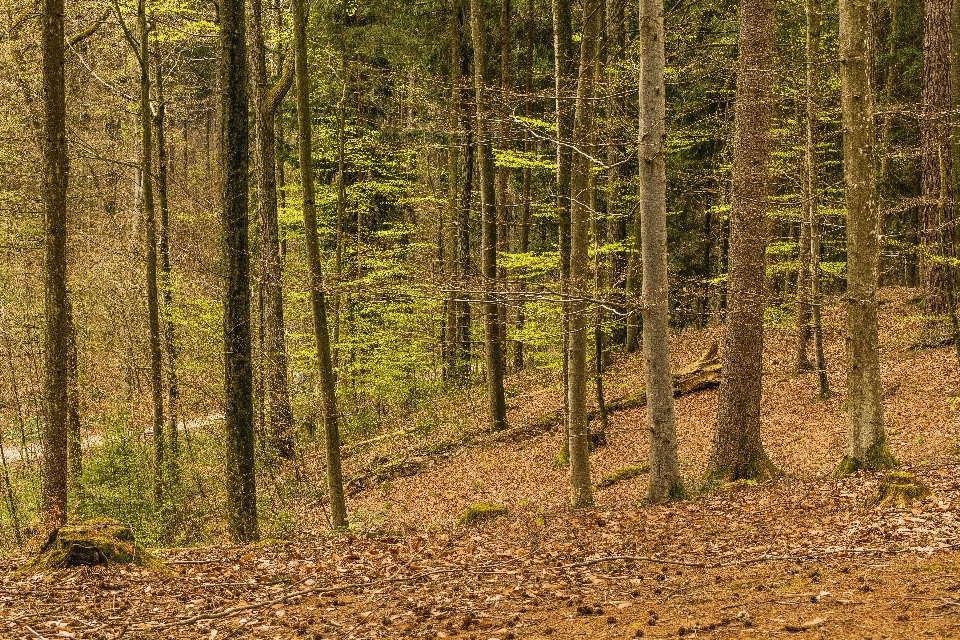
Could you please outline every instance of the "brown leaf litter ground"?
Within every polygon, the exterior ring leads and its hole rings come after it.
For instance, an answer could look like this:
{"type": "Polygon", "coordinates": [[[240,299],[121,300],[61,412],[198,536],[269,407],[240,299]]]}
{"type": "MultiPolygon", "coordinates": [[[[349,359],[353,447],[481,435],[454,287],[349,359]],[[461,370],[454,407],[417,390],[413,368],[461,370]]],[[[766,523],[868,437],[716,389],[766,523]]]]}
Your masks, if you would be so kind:
{"type": "MultiPolygon", "coordinates": [[[[882,476],[873,473],[836,481],[828,475],[842,454],[844,437],[843,319],[839,308],[826,313],[827,357],[834,397],[818,402],[814,375],[793,376],[793,332],[769,330],[765,353],[763,426],[766,451],[786,475],[773,483],[730,485],[690,500],[663,506],[637,506],[646,487],[643,475],[596,492],[596,509],[573,511],[566,506],[566,472],[550,467],[561,441],[554,432],[516,442],[468,446],[419,474],[382,483],[349,500],[357,525],[352,533],[328,538],[319,508],[303,517],[297,538],[289,542],[247,547],[224,546],[162,551],[171,573],[115,568],[75,568],[47,576],[12,574],[20,559],[11,560],[0,580],[0,637],[21,638],[418,638],[573,638],[752,637],[883,638],[960,637],[960,422],[955,407],[960,383],[953,348],[906,350],[921,328],[904,291],[884,290],[881,343],[887,426],[892,450],[906,467],[931,487],[933,496],[906,509],[863,509],[863,504],[882,476]],[[507,505],[507,516],[466,526],[456,524],[468,505],[483,501],[507,505]]],[[[716,405],[715,390],[678,399],[677,412],[682,469],[692,487],[706,464],[716,405]]],[[[643,408],[612,415],[607,444],[592,455],[594,478],[646,460],[643,408]]],[[[557,407],[557,380],[541,374],[513,381],[511,420],[516,425],[557,407]]],[[[719,336],[719,328],[676,335],[672,351],[677,365],[691,361],[719,336]]],[[[619,360],[606,382],[609,397],[624,395],[641,383],[638,357],[619,360]]],[[[352,473],[387,449],[350,457],[352,473]]]]}

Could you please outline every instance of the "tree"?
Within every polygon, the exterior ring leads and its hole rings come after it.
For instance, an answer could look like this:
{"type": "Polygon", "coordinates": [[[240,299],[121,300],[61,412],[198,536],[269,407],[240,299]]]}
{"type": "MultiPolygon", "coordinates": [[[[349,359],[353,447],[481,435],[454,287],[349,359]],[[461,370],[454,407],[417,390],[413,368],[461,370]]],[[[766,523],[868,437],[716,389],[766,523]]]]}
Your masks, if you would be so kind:
{"type": "Polygon", "coordinates": [[[877,196],[873,89],[871,85],[872,43],[872,6],[869,0],[840,0],[841,107],[842,111],[844,175],[846,191],[847,229],[847,315],[846,319],[847,401],[847,451],[835,473],[840,476],[862,469],[875,470],[894,466],[895,462],[887,445],[884,428],[879,359],[877,301],[878,240],[876,232],[877,196]]]}
{"type": "Polygon", "coordinates": [[[293,0],[291,4],[294,38],[294,54],[299,151],[304,227],[309,286],[315,345],[317,353],[320,385],[323,402],[328,495],[330,500],[332,528],[337,529],[346,527],[346,509],[342,476],[340,449],[339,416],[336,394],[336,386],[326,314],[325,295],[318,242],[313,170],[309,72],[307,64],[306,20],[304,0],[293,0]]]}
{"type": "Polygon", "coordinates": [[[646,423],[648,428],[650,473],[647,492],[648,502],[660,502],[684,495],[679,472],[672,379],[670,369],[669,342],[665,144],[665,113],[663,0],[641,0],[639,7],[639,41],[641,46],[639,61],[639,199],[642,246],[643,355],[647,402],[646,423]]]}
{"type": "Polygon", "coordinates": [[[717,418],[707,476],[724,479],[763,479],[775,474],[775,469],[763,449],[760,431],[760,413],[762,368],[766,223],[770,128],[774,97],[773,59],[774,5],[773,0],[745,0],[741,3],[738,52],[727,291],[727,311],[723,336],[722,369],[717,418]]]}
{"type": "Polygon", "coordinates": [[[44,219],[44,367],[43,390],[44,420],[41,434],[43,447],[41,505],[42,517],[46,527],[56,527],[66,522],[67,510],[68,413],[69,309],[67,290],[66,214],[69,167],[66,137],[66,109],[64,67],[64,0],[43,0],[41,39],[43,94],[42,142],[43,172],[41,184],[44,219]]]}
{"type": "Polygon", "coordinates": [[[223,308],[226,459],[227,516],[231,538],[238,543],[255,541],[259,538],[254,451],[249,281],[248,200],[248,116],[245,5],[243,0],[224,0],[220,5],[220,74],[222,181],[222,259],[224,278],[223,308]]]}
{"type": "Polygon", "coordinates": [[[482,231],[481,266],[483,281],[483,300],[485,361],[488,408],[488,426],[491,431],[498,431],[506,428],[506,407],[503,380],[503,363],[498,304],[491,290],[497,282],[497,227],[494,165],[491,138],[493,134],[486,94],[488,86],[486,64],[487,39],[484,14],[483,0],[470,0],[472,36],[474,55],[474,80],[476,119],[477,161],[480,170],[481,222],[482,231]]]}
{"type": "Polygon", "coordinates": [[[819,135],[819,49],[821,18],[820,0],[805,0],[806,31],[806,141],[804,162],[802,223],[807,245],[805,250],[801,239],[800,274],[798,281],[798,371],[809,367],[806,351],[806,344],[812,334],[820,398],[827,398],[830,394],[823,347],[821,314],[820,273],[821,234],[819,204],[819,179],[820,167],[817,150],[819,135]],[[799,327],[801,320],[809,325],[799,327]]]}
{"type": "Polygon", "coordinates": [[[948,310],[948,270],[942,259],[951,253],[953,230],[953,184],[947,177],[952,176],[951,133],[951,96],[950,73],[951,37],[951,0],[926,0],[924,16],[922,110],[920,123],[921,145],[923,220],[924,293],[925,309],[928,314],[939,314],[948,310]]]}
{"type": "Polygon", "coordinates": [[[276,136],[275,125],[276,111],[291,85],[293,76],[291,65],[285,66],[282,76],[271,85],[268,80],[265,43],[262,24],[263,12],[262,0],[252,0],[250,18],[251,40],[251,74],[255,120],[255,157],[259,238],[260,284],[263,301],[264,373],[268,409],[269,431],[273,443],[281,457],[289,459],[293,457],[293,417],[288,394],[282,277],[280,254],[276,168],[276,136]]]}
{"type": "Polygon", "coordinates": [[[159,310],[159,293],[157,277],[157,232],[153,191],[153,165],[152,122],[149,39],[150,29],[146,12],[146,0],[138,0],[137,11],[138,33],[139,37],[137,55],[140,73],[141,200],[146,232],[146,284],[148,319],[150,364],[150,380],[152,395],[154,452],[154,497],[158,504],[163,500],[164,430],[162,359],[159,310]]]}
{"type": "Polygon", "coordinates": [[[603,10],[603,0],[587,0],[583,6],[583,24],[573,132],[573,139],[580,151],[574,154],[571,165],[570,186],[571,249],[570,254],[568,340],[568,362],[569,452],[570,462],[571,502],[574,507],[586,507],[592,504],[590,473],[588,421],[586,408],[587,358],[587,309],[589,268],[588,263],[589,237],[592,213],[589,204],[590,159],[582,152],[588,143],[593,122],[595,97],[595,84],[603,10]]]}

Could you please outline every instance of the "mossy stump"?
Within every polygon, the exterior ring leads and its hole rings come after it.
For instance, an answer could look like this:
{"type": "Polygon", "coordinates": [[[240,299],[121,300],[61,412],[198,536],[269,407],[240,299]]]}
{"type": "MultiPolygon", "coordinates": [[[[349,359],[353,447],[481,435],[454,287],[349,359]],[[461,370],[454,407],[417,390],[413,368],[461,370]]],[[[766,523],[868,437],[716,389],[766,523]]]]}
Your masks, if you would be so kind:
{"type": "Polygon", "coordinates": [[[458,524],[466,525],[477,521],[493,519],[507,513],[506,507],[502,505],[490,503],[478,503],[468,506],[458,524]]]}
{"type": "Polygon", "coordinates": [[[630,466],[619,469],[603,477],[595,486],[595,490],[606,488],[614,485],[622,481],[634,478],[644,474],[649,473],[650,469],[649,462],[638,466],[630,466]]]}
{"type": "Polygon", "coordinates": [[[873,507],[904,507],[916,500],[922,499],[931,495],[931,491],[924,483],[908,472],[900,471],[895,471],[887,474],[879,484],[876,491],[866,502],[864,506],[868,508],[873,507]]]}
{"type": "Polygon", "coordinates": [[[33,570],[49,571],[78,566],[106,566],[132,564],[159,571],[167,570],[165,565],[155,556],[147,551],[137,543],[131,528],[109,519],[103,519],[78,524],[66,525],[53,530],[38,553],[20,571],[33,570]]]}

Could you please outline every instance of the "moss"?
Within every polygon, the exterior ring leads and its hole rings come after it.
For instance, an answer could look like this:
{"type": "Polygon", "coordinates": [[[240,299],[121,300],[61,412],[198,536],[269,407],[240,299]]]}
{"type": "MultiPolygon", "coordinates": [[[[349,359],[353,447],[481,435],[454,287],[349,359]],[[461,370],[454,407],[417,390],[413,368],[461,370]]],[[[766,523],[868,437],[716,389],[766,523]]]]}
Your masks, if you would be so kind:
{"type": "Polygon", "coordinates": [[[701,492],[709,492],[723,486],[740,481],[749,481],[754,484],[766,481],[781,476],[782,473],[767,456],[764,451],[760,450],[747,460],[736,466],[719,467],[712,465],[708,467],[701,480],[701,492]]]}
{"type": "Polygon", "coordinates": [[[458,524],[465,525],[480,520],[486,520],[498,517],[507,513],[506,507],[502,505],[490,503],[478,503],[468,506],[458,524]]]}
{"type": "Polygon", "coordinates": [[[865,503],[864,507],[904,507],[916,500],[922,499],[931,495],[931,491],[925,484],[908,472],[896,471],[887,474],[879,484],[875,493],[865,503]]]}
{"type": "Polygon", "coordinates": [[[565,440],[563,445],[551,464],[555,468],[561,468],[569,465],[569,449],[568,444],[565,440]]]}
{"type": "Polygon", "coordinates": [[[73,525],[66,525],[54,530],[37,555],[24,565],[19,571],[35,570],[50,571],[73,566],[92,565],[110,566],[117,564],[134,564],[158,571],[167,571],[163,562],[138,544],[131,528],[109,519],[101,519],[73,525]]]}
{"type": "Polygon", "coordinates": [[[860,470],[875,471],[891,469],[899,465],[893,456],[887,443],[886,435],[875,441],[867,451],[863,460],[847,455],[843,458],[833,472],[833,477],[840,478],[853,474],[860,470]]]}
{"type": "Polygon", "coordinates": [[[644,474],[648,473],[650,469],[649,462],[639,466],[628,466],[615,471],[603,477],[595,486],[595,490],[606,488],[614,485],[621,481],[637,477],[644,474]]]}

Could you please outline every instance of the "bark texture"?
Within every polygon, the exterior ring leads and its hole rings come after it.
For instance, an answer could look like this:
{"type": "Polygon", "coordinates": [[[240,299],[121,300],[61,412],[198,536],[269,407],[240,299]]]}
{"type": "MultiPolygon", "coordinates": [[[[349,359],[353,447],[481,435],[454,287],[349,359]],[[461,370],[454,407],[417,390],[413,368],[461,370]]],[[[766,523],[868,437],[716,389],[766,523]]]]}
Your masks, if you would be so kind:
{"type": "Polygon", "coordinates": [[[871,78],[872,48],[872,33],[872,5],[870,0],[840,0],[841,99],[847,220],[847,315],[846,319],[847,401],[847,454],[836,471],[840,476],[860,468],[873,469],[886,468],[894,464],[885,439],[879,360],[877,301],[878,240],[876,230],[878,210],[877,202],[874,109],[874,93],[871,78]]]}
{"type": "Polygon", "coordinates": [[[766,222],[770,129],[774,94],[773,60],[774,0],[744,0],[741,4],[733,160],[726,314],[722,358],[722,380],[719,393],[717,421],[707,474],[720,479],[763,479],[775,472],[763,449],[760,430],[760,413],[763,335],[765,247],[767,239],[766,222]]]}
{"type": "Polygon", "coordinates": [[[223,0],[220,4],[220,23],[221,147],[223,174],[222,195],[222,259],[224,279],[224,373],[226,448],[227,517],[231,538],[237,543],[256,541],[259,537],[254,454],[253,393],[251,354],[248,219],[248,118],[245,9],[244,0],[223,0]]]}
{"type": "Polygon", "coordinates": [[[683,494],[679,471],[672,381],[670,368],[666,206],[664,45],[663,0],[639,0],[639,40],[640,44],[639,77],[639,200],[642,246],[643,357],[647,400],[646,422],[649,433],[649,459],[650,473],[646,498],[651,502],[662,502],[683,494]]]}

